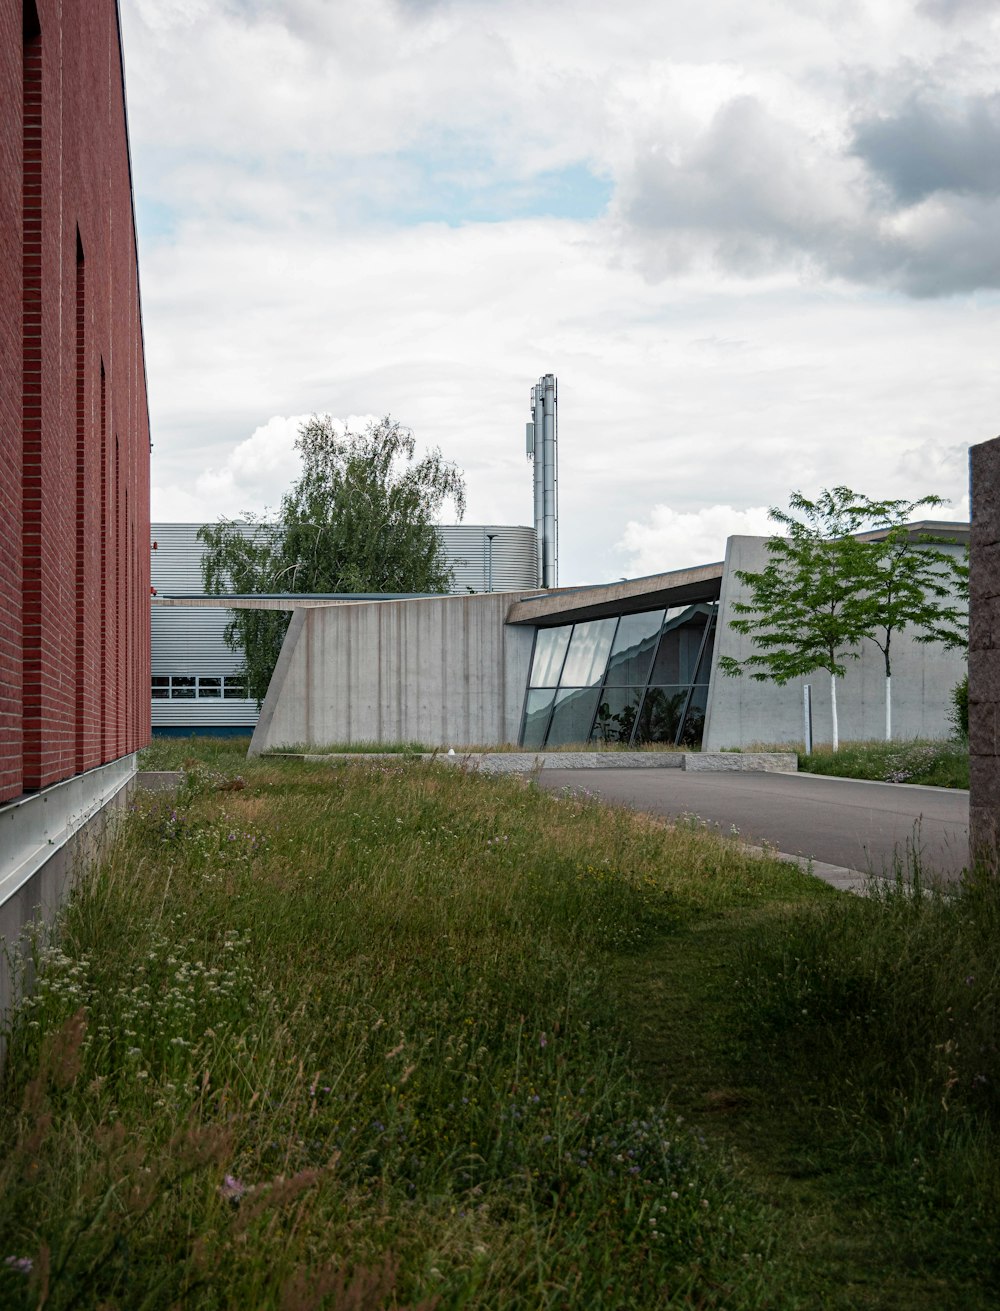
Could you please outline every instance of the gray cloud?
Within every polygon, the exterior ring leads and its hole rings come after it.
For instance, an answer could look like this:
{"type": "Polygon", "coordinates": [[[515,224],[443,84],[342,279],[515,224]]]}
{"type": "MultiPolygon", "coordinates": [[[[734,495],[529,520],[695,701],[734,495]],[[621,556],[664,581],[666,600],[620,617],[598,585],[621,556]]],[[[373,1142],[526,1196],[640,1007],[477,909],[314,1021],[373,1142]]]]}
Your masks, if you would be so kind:
{"type": "Polygon", "coordinates": [[[937,297],[1000,288],[1000,247],[995,236],[1000,227],[1000,200],[975,197],[944,196],[894,220],[892,216],[858,235],[852,245],[842,252],[843,259],[829,263],[833,272],[866,284],[888,286],[918,298],[937,297]]]}
{"type": "Polygon", "coordinates": [[[659,251],[661,265],[684,263],[693,247],[708,244],[718,262],[735,272],[751,275],[838,244],[856,206],[845,182],[819,145],[796,127],[771,115],[757,99],[747,95],[732,99],[722,106],[699,141],[684,155],[671,154],[654,142],[639,156],[630,174],[622,179],[616,211],[626,229],[654,244],[660,236],[669,238],[668,247],[659,251]]]}
{"type": "Polygon", "coordinates": [[[861,120],[856,126],[851,150],[889,187],[895,199],[905,204],[913,204],[939,191],[992,196],[1000,194],[1000,94],[970,97],[959,108],[912,97],[898,113],[861,120]]]}
{"type": "Polygon", "coordinates": [[[961,21],[969,17],[976,18],[994,13],[996,8],[996,0],[919,0],[917,10],[935,21],[946,25],[961,21]]]}
{"type": "Polygon", "coordinates": [[[750,95],[729,100],[686,152],[671,151],[655,142],[642,151],[621,179],[615,210],[621,238],[653,281],[707,259],[720,270],[744,276],[794,269],[894,289],[922,299],[1000,286],[1000,95],[983,95],[953,109],[912,97],[895,114],[868,118],[857,125],[846,150],[834,139],[811,135],[784,118],[778,118],[750,95]]]}

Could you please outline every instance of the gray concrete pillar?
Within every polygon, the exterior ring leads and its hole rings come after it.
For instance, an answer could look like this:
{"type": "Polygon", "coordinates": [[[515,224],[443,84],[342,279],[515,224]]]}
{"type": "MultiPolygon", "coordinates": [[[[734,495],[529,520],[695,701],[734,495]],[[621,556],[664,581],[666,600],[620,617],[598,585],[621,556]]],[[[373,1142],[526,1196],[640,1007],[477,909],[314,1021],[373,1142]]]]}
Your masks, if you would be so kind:
{"type": "Polygon", "coordinates": [[[1000,872],[995,862],[1000,849],[1000,436],[970,448],[971,520],[969,672],[970,797],[970,848],[974,859],[989,861],[995,871],[1000,872]]]}

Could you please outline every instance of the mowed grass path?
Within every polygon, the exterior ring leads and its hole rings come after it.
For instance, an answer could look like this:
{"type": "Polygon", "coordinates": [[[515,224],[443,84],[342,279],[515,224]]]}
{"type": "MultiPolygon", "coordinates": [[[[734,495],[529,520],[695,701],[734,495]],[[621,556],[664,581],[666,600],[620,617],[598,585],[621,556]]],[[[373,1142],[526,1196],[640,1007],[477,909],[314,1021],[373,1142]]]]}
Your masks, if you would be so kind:
{"type": "Polygon", "coordinates": [[[789,865],[747,857],[735,846],[583,800],[547,797],[518,779],[491,780],[406,761],[340,767],[243,760],[233,746],[201,744],[178,800],[142,796],[125,821],[112,859],[78,888],[54,945],[36,948],[37,986],[13,1022],[0,1128],[0,1305],[15,1307],[378,1308],[989,1306],[996,1269],[996,1182],[991,1054],[963,1050],[983,1038],[992,907],[907,898],[868,905],[844,899],[789,865]],[[901,1002],[893,1013],[905,1061],[890,1046],[872,980],[921,963],[921,942],[947,943],[951,931],[965,973],[948,1008],[954,1048],[942,1054],[933,1016],[915,1053],[901,1002]],[[856,957],[856,907],[884,946],[855,961],[847,994],[836,960],[856,957]],[[885,1049],[871,1070],[851,1053],[885,1049]]]}

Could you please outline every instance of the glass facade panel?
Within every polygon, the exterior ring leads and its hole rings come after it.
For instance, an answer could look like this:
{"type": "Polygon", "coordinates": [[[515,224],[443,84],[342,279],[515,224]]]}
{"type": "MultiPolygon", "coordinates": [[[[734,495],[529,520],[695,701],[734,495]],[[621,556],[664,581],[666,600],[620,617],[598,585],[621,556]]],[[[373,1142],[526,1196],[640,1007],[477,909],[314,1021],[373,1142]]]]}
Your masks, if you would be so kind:
{"type": "Polygon", "coordinates": [[[245,699],[247,694],[245,685],[239,678],[224,678],[224,699],[245,699]]]}
{"type": "Polygon", "coordinates": [[[586,743],[590,737],[591,727],[598,704],[600,693],[599,688],[565,688],[556,693],[556,702],[546,742],[547,746],[586,743]]]}
{"type": "Polygon", "coordinates": [[[707,682],[698,684],[693,688],[691,700],[684,723],[681,736],[681,746],[697,747],[701,745],[704,730],[709,688],[707,682]]]}
{"type": "Polygon", "coordinates": [[[717,623],[717,608],[713,606],[713,612],[710,617],[708,634],[703,651],[702,658],[695,677],[696,685],[709,685],[717,623]]]}
{"type": "MultiPolygon", "coordinates": [[[[559,685],[567,688],[577,688],[599,686],[603,678],[608,657],[618,621],[615,617],[575,624],[572,638],[559,685]]],[[[569,739],[575,741],[586,740],[589,735],[589,725],[583,739],[569,739]]]]}
{"type": "Polygon", "coordinates": [[[198,693],[199,699],[206,698],[219,698],[221,695],[221,677],[201,677],[198,681],[198,693]]]}
{"type": "Polygon", "coordinates": [[[527,695],[523,730],[521,740],[522,745],[531,748],[537,748],[543,745],[550,712],[555,695],[554,690],[529,690],[527,695]]]}
{"type": "Polygon", "coordinates": [[[643,687],[605,687],[598,707],[591,740],[598,743],[614,743],[629,744],[643,693],[643,687]]]}
{"type": "Polygon", "coordinates": [[[521,743],[530,748],[591,742],[633,745],[650,742],[696,746],[701,743],[707,702],[717,602],[705,601],[669,609],[608,618],[537,631],[521,743]]]}
{"type": "Polygon", "coordinates": [[[651,664],[665,611],[658,611],[623,616],[620,621],[612,649],[606,677],[607,684],[613,686],[644,685],[648,677],[651,664]]]}
{"type": "Polygon", "coordinates": [[[709,605],[701,603],[669,612],[653,667],[651,682],[660,686],[674,684],[688,685],[693,680],[696,663],[710,609],[709,605]]]}
{"type": "Polygon", "coordinates": [[[572,629],[572,625],[562,627],[537,630],[536,635],[534,656],[529,684],[530,687],[556,687],[559,682],[559,677],[572,629]]]}

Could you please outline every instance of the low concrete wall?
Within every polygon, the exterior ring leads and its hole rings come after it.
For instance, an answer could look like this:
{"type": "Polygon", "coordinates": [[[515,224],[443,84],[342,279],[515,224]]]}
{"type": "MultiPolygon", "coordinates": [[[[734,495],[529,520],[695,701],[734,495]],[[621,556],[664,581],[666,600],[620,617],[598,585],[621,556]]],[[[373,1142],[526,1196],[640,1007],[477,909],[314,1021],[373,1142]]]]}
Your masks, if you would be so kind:
{"type": "Polygon", "coordinates": [[[298,753],[268,752],[269,756],[335,765],[361,763],[371,760],[397,761],[420,760],[474,768],[489,773],[528,773],[544,769],[600,770],[675,769],[692,772],[797,772],[797,756],[793,753],[610,752],[576,751],[548,752],[441,752],[406,755],[386,752],[298,753]]]}
{"type": "Polygon", "coordinates": [[[536,752],[458,753],[454,755],[438,755],[436,759],[445,763],[468,766],[486,773],[528,773],[543,769],[596,769],[683,768],[683,753],[603,752],[567,751],[563,752],[536,752]]]}
{"type": "Polygon", "coordinates": [[[291,744],[417,741],[446,748],[455,743],[512,743],[517,741],[533,641],[533,629],[504,624],[510,605],[526,593],[491,593],[312,608],[295,612],[251,743],[250,754],[291,744]]]}
{"type": "MultiPolygon", "coordinates": [[[[766,537],[733,536],[727,544],[703,746],[706,752],[732,746],[795,743],[803,741],[803,685],[811,684],[814,740],[818,744],[831,742],[830,677],[822,671],[783,685],[756,681],[745,675],[733,677],[719,673],[718,660],[727,654],[743,661],[755,651],[750,637],[732,629],[733,603],[747,599],[748,589],[736,576],[736,571],[759,572],[767,565],[766,537]]],[[[917,642],[905,630],[893,640],[893,739],[946,738],[953,732],[949,717],[952,691],[966,671],[964,653],[917,642]]],[[[846,676],[837,682],[838,717],[841,741],[884,738],[884,667],[881,652],[868,640],[861,647],[861,659],[848,661],[846,676]]],[[[960,558],[962,547],[947,548],[960,558]]]]}
{"type": "Polygon", "coordinates": [[[684,769],[688,772],[798,772],[798,758],[794,752],[705,752],[684,755],[684,769]]]}
{"type": "Polygon", "coordinates": [[[678,769],[689,772],[797,772],[797,756],[793,753],[605,752],[497,753],[438,755],[437,760],[455,764],[469,764],[489,773],[508,773],[531,772],[536,769],[607,769],[630,770],[655,768],[678,769]]]}
{"type": "Polygon", "coordinates": [[[970,762],[970,850],[974,859],[981,859],[995,866],[1000,850],[1000,437],[970,448],[970,471],[972,510],[970,573],[969,707],[970,762]]]}

